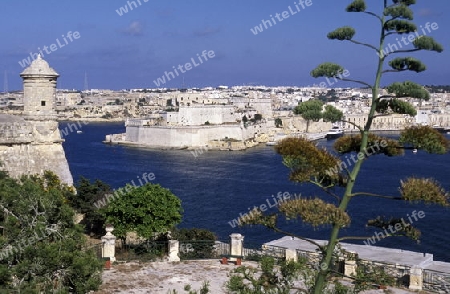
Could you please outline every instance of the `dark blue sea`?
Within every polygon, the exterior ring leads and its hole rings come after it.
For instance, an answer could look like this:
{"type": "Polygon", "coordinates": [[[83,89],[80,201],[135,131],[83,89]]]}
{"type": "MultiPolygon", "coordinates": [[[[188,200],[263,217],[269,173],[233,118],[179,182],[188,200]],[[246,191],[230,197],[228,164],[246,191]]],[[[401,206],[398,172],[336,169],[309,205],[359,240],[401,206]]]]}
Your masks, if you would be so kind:
{"type": "MultiPolygon", "coordinates": [[[[273,151],[273,147],[261,146],[244,151],[235,152],[221,151],[207,151],[195,157],[188,150],[157,150],[102,144],[106,134],[125,132],[124,123],[90,123],[86,125],[82,124],[82,134],[74,132],[67,135],[63,144],[72,174],[76,182],[81,175],[92,180],[100,179],[115,189],[133,181],[137,184],[144,173],[152,173],[156,176],[153,182],[169,189],[181,199],[184,211],[183,220],[179,227],[189,227],[204,228],[214,231],[220,240],[228,240],[230,233],[240,233],[244,235],[246,243],[260,244],[283,236],[258,226],[240,228],[231,226],[230,222],[254,207],[264,204],[274,206],[278,192],[310,196],[317,195],[326,200],[328,196],[310,185],[292,183],[288,179],[289,170],[282,164],[281,157],[273,151]]],[[[419,243],[404,237],[394,237],[381,240],[375,245],[434,254],[434,259],[450,262],[449,246],[450,242],[450,209],[432,205],[412,204],[378,198],[357,197],[350,202],[349,213],[352,218],[351,227],[341,231],[341,236],[373,236],[373,229],[364,227],[367,221],[380,215],[388,217],[393,216],[406,219],[414,211],[423,211],[425,217],[416,221],[412,218],[415,226],[421,230],[422,236],[419,243]]],[[[415,154],[410,151],[399,157],[372,156],[364,164],[354,191],[363,191],[394,196],[398,195],[399,181],[409,176],[432,177],[439,181],[446,190],[450,190],[450,154],[442,155],[431,155],[421,151],[415,154]]],[[[280,224],[284,229],[309,238],[328,239],[329,228],[314,229],[297,221],[286,222],[281,219],[280,224]]],[[[320,140],[319,144],[331,149],[332,141],[320,140]]],[[[67,123],[62,122],[59,128],[64,128],[67,123]]]]}

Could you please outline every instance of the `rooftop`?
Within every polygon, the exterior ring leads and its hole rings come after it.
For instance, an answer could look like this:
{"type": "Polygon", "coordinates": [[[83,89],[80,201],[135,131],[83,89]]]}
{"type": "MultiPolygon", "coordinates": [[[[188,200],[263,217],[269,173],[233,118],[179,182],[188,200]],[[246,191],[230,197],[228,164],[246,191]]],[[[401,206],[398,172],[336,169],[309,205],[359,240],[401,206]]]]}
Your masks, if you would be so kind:
{"type": "Polygon", "coordinates": [[[54,69],[50,67],[48,63],[43,59],[42,58],[40,54],[39,54],[37,58],[30,64],[30,66],[25,69],[20,75],[22,77],[30,75],[47,76],[49,76],[58,77],[59,75],[54,69]]]}

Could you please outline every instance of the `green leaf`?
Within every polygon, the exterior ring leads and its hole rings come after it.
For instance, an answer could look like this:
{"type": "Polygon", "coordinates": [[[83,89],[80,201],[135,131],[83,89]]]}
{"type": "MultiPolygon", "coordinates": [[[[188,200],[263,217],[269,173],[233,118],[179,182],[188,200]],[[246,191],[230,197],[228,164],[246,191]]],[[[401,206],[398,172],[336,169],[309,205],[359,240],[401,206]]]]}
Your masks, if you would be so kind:
{"type": "Polygon", "coordinates": [[[181,221],[181,215],[182,211],[181,204],[181,200],[177,197],[169,190],[162,187],[160,185],[147,183],[143,186],[135,187],[128,185],[121,189],[119,195],[112,200],[104,209],[106,216],[106,222],[112,224],[115,228],[115,234],[117,237],[124,238],[127,232],[135,232],[140,236],[148,239],[152,237],[154,233],[165,233],[181,221]]]}
{"type": "Polygon", "coordinates": [[[401,181],[401,185],[400,190],[402,198],[405,200],[413,202],[424,202],[430,204],[432,203],[437,204],[444,206],[449,206],[449,200],[450,194],[441,187],[437,181],[431,178],[410,178],[404,181],[401,181]]]}
{"type": "Polygon", "coordinates": [[[318,148],[314,143],[302,138],[285,138],[275,147],[277,153],[283,156],[283,162],[291,169],[290,178],[292,181],[301,182],[306,182],[311,179],[316,178],[325,182],[336,182],[339,180],[339,176],[337,172],[333,172],[339,163],[339,159],[334,156],[322,148],[318,148]]]}
{"type": "Polygon", "coordinates": [[[396,58],[390,61],[389,64],[394,70],[398,70],[400,71],[405,70],[414,71],[418,73],[426,70],[426,66],[419,60],[412,57],[406,57],[402,58],[396,58]]]}
{"type": "Polygon", "coordinates": [[[408,21],[404,20],[400,20],[394,19],[396,20],[391,20],[386,22],[384,28],[386,31],[391,32],[389,31],[394,31],[400,34],[407,34],[418,31],[417,30],[417,26],[414,24],[408,21]]]}
{"type": "Polygon", "coordinates": [[[311,100],[304,102],[300,103],[297,107],[294,108],[294,114],[301,115],[305,120],[310,121],[319,121],[322,117],[322,113],[323,103],[319,100],[311,100]]]}
{"type": "Polygon", "coordinates": [[[384,15],[386,16],[390,16],[393,18],[399,18],[404,19],[413,20],[413,13],[411,9],[406,5],[402,4],[399,5],[387,7],[384,11],[384,15]]]}
{"type": "Polygon", "coordinates": [[[421,36],[417,38],[413,41],[414,48],[424,50],[435,51],[440,53],[444,50],[443,49],[442,45],[436,42],[432,37],[426,36],[421,36]]]}
{"type": "Polygon", "coordinates": [[[417,112],[414,106],[407,102],[394,98],[390,99],[384,99],[378,102],[377,105],[376,111],[379,113],[388,113],[388,109],[391,109],[393,113],[403,114],[407,114],[411,116],[413,116],[417,115],[417,112]]]}
{"type": "Polygon", "coordinates": [[[323,120],[326,122],[337,122],[342,120],[343,118],[343,112],[331,105],[327,105],[325,106],[325,110],[323,113],[323,120]]]}
{"type": "Polygon", "coordinates": [[[427,126],[414,126],[405,129],[401,134],[399,141],[401,144],[408,145],[412,146],[413,148],[422,149],[429,153],[444,154],[449,150],[450,146],[450,141],[446,139],[444,135],[439,132],[431,127],[427,126]]]}
{"type": "Polygon", "coordinates": [[[415,116],[417,115],[417,112],[414,106],[409,103],[408,102],[397,99],[391,99],[390,102],[390,107],[393,112],[399,114],[407,114],[414,117],[415,116]]]}
{"type": "Polygon", "coordinates": [[[327,37],[330,39],[335,40],[333,39],[342,40],[351,40],[355,34],[356,33],[354,29],[351,27],[347,26],[336,29],[335,31],[328,33],[327,37]]]}
{"type": "Polygon", "coordinates": [[[328,62],[321,64],[311,71],[311,76],[316,78],[321,77],[334,77],[341,76],[344,72],[344,68],[337,64],[336,64],[328,62]]]}
{"type": "MultiPolygon", "coordinates": [[[[368,137],[367,147],[363,153],[364,157],[379,154],[383,154],[389,156],[395,156],[402,155],[403,151],[398,141],[391,139],[383,137],[370,133],[368,137]]],[[[350,136],[347,135],[337,139],[334,144],[334,148],[338,153],[343,154],[353,152],[360,152],[361,146],[361,136],[359,133],[358,135],[350,136]]]]}
{"type": "Polygon", "coordinates": [[[415,4],[416,4],[416,0],[393,0],[393,3],[398,4],[400,4],[408,6],[415,4]]]}
{"type": "Polygon", "coordinates": [[[403,98],[407,97],[420,99],[429,100],[430,96],[429,92],[422,86],[413,82],[409,81],[406,81],[402,83],[400,82],[396,82],[387,87],[387,89],[388,93],[393,94],[398,98],[403,98]]]}
{"type": "Polygon", "coordinates": [[[346,9],[347,12],[364,12],[366,9],[366,4],[364,0],[355,0],[355,1],[348,5],[346,9]]]}
{"type": "Polygon", "coordinates": [[[299,199],[288,200],[281,203],[278,208],[286,217],[288,219],[295,219],[299,217],[305,222],[310,224],[314,227],[337,224],[342,227],[348,226],[350,223],[350,218],[347,213],[334,205],[326,202],[318,198],[305,199],[304,197],[299,199]]]}

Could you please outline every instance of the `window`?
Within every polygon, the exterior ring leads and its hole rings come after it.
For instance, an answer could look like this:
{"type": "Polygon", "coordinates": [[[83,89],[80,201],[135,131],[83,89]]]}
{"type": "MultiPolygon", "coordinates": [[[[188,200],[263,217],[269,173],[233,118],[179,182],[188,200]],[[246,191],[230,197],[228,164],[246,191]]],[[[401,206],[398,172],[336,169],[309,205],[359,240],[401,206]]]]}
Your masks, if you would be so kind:
{"type": "Polygon", "coordinates": [[[46,105],[46,101],[41,101],[41,106],[45,106],[46,105]]]}

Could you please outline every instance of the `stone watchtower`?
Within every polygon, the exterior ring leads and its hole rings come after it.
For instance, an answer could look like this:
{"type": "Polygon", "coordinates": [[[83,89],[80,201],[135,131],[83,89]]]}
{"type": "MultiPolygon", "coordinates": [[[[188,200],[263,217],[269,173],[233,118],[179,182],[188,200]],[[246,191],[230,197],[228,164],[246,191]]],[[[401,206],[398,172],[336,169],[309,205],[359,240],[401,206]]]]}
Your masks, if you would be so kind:
{"type": "Polygon", "coordinates": [[[55,104],[57,74],[40,55],[19,75],[23,78],[24,90],[24,110],[23,117],[0,114],[0,167],[8,172],[11,177],[19,177],[23,175],[41,175],[47,170],[54,172],[60,178],[62,182],[72,186],[73,180],[62,144],[65,140],[62,140],[56,119],[55,104]]]}
{"type": "Polygon", "coordinates": [[[49,64],[38,55],[37,59],[32,62],[30,66],[23,71],[20,75],[23,79],[24,93],[24,115],[32,119],[56,119],[55,107],[56,91],[56,85],[59,74],[54,69],[49,66],[49,64]]]}

